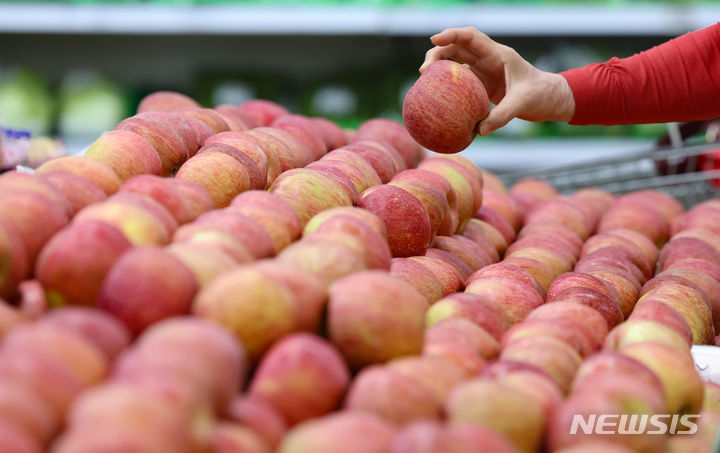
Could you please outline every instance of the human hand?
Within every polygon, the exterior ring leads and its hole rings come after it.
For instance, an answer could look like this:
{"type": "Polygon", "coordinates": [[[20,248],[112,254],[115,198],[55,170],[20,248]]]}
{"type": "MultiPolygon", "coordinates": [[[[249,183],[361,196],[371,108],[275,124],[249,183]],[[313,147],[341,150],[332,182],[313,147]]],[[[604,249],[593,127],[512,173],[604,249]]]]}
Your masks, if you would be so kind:
{"type": "Polygon", "coordinates": [[[431,37],[431,41],[435,46],[427,52],[420,73],[432,62],[443,59],[450,59],[467,65],[480,79],[486,88],[490,101],[495,104],[486,118],[478,124],[478,134],[485,136],[503,126],[515,117],[530,121],[558,121],[569,122],[575,114],[575,102],[572,92],[565,78],[560,75],[539,70],[522,58],[514,49],[496,42],[483,33],[471,27],[447,29],[431,37]]]}

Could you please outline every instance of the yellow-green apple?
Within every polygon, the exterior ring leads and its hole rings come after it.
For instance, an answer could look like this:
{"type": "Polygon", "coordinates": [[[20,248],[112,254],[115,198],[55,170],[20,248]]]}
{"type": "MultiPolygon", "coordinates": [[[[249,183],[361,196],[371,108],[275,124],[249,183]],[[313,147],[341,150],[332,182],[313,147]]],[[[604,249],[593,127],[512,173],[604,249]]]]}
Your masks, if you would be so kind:
{"type": "Polygon", "coordinates": [[[264,260],[257,262],[254,266],[255,270],[265,274],[287,287],[294,296],[295,314],[294,318],[296,326],[294,330],[299,331],[317,332],[321,324],[328,298],[327,290],[322,280],[311,273],[279,262],[275,260],[264,260]]]}
{"type": "Polygon", "coordinates": [[[154,147],[143,137],[129,130],[116,130],[105,133],[92,143],[83,156],[87,158],[98,160],[111,168],[122,181],[126,181],[132,177],[144,174],[160,175],[163,169],[160,157],[154,147]]]}
{"type": "Polygon", "coordinates": [[[574,192],[571,197],[591,206],[601,215],[605,213],[610,207],[615,198],[613,194],[603,189],[592,187],[580,189],[574,192]]]}
{"type": "Polygon", "coordinates": [[[464,289],[465,287],[465,281],[460,272],[451,264],[441,259],[424,256],[415,256],[407,258],[421,264],[435,275],[440,281],[443,289],[442,296],[448,295],[464,289]]]}
{"type": "Polygon", "coordinates": [[[570,272],[562,275],[555,279],[551,285],[547,297],[547,302],[551,302],[558,299],[558,294],[567,289],[575,287],[580,287],[593,289],[607,295],[613,301],[620,307],[621,301],[620,295],[615,288],[602,280],[589,274],[578,272],[570,272]]]}
{"type": "Polygon", "coordinates": [[[343,131],[336,123],[328,119],[319,117],[313,117],[312,120],[320,132],[322,136],[328,151],[334,150],[348,144],[348,140],[343,131]]]}
{"type": "Polygon", "coordinates": [[[287,424],[279,411],[266,401],[260,398],[246,394],[236,396],[232,401],[228,410],[228,418],[250,429],[270,447],[275,448],[281,441],[285,432],[287,431],[287,424]]]}
{"type": "Polygon", "coordinates": [[[454,364],[450,360],[437,356],[424,355],[422,356],[409,356],[393,360],[386,365],[386,368],[390,370],[415,380],[432,392],[438,404],[441,407],[452,389],[465,379],[465,374],[459,366],[454,364]]]}
{"type": "Polygon", "coordinates": [[[337,280],[347,275],[368,269],[365,258],[366,252],[361,240],[346,233],[337,232],[332,236],[317,236],[306,238],[287,247],[277,257],[278,262],[309,272],[321,280],[324,285],[328,287],[337,280]]]}
{"type": "Polygon", "coordinates": [[[670,225],[666,218],[657,210],[646,205],[634,203],[624,203],[620,205],[613,205],[610,209],[603,217],[598,225],[597,232],[601,233],[618,228],[624,228],[638,231],[646,236],[659,247],[666,242],[670,234],[670,225]]]}
{"type": "Polygon", "coordinates": [[[407,168],[413,168],[418,164],[420,155],[420,147],[405,127],[398,122],[390,119],[382,118],[372,118],[361,123],[354,136],[353,141],[357,141],[367,139],[373,140],[377,139],[382,140],[388,143],[402,156],[407,168]]]}
{"type": "Polygon", "coordinates": [[[649,320],[658,322],[670,328],[683,337],[688,344],[693,344],[693,333],[689,324],[677,309],[663,302],[656,300],[646,300],[641,304],[637,305],[628,320],[649,320]]]}
{"type": "Polygon", "coordinates": [[[208,143],[200,148],[197,154],[212,152],[215,152],[225,154],[237,160],[245,169],[248,175],[250,182],[250,188],[256,190],[264,190],[266,187],[266,177],[254,160],[245,153],[232,146],[221,143],[208,143]]]}
{"type": "MultiPolygon", "coordinates": [[[[14,428],[43,445],[47,444],[60,429],[60,421],[49,405],[38,396],[30,387],[19,381],[3,380],[0,387],[0,418],[2,422],[14,428]]],[[[3,442],[3,447],[8,449],[8,444],[3,442]]],[[[5,440],[1,433],[0,440],[5,440]]]]}
{"type": "Polygon", "coordinates": [[[568,318],[581,323],[594,344],[602,344],[608,332],[608,325],[601,313],[591,307],[569,301],[558,301],[551,303],[547,303],[533,310],[526,318],[526,322],[537,321],[552,321],[558,319],[568,318]]]}
{"type": "Polygon", "coordinates": [[[262,99],[253,99],[245,102],[239,106],[240,110],[249,115],[261,126],[269,126],[276,118],[290,113],[285,107],[273,101],[262,99]]]}
{"type": "Polygon", "coordinates": [[[467,222],[480,208],[482,204],[482,184],[466,168],[456,162],[446,159],[438,157],[434,157],[425,160],[419,165],[418,169],[423,169],[437,173],[444,177],[449,181],[456,193],[458,202],[459,224],[456,233],[462,233],[467,222]]]}
{"type": "Polygon", "coordinates": [[[146,112],[138,114],[138,116],[168,122],[180,136],[182,140],[188,149],[189,157],[192,157],[197,151],[201,145],[201,142],[198,134],[188,118],[175,113],[163,112],[146,112]]]}
{"type": "Polygon", "coordinates": [[[88,205],[104,201],[107,197],[105,193],[86,179],[74,174],[66,172],[55,171],[53,172],[43,173],[40,177],[51,184],[59,193],[67,199],[71,207],[70,215],[71,217],[88,205]]]}
{"type": "Polygon", "coordinates": [[[293,331],[295,326],[294,315],[295,306],[292,293],[276,279],[250,265],[246,265],[234,269],[220,276],[199,292],[193,302],[192,312],[199,317],[217,322],[235,334],[243,343],[251,360],[258,360],[267,349],[278,339],[293,331]]]}
{"type": "Polygon", "coordinates": [[[289,204],[295,211],[304,227],[315,214],[331,208],[352,205],[352,201],[342,184],[328,175],[315,170],[298,169],[285,172],[282,177],[273,184],[270,191],[289,204]]]}
{"type": "Polygon", "coordinates": [[[575,348],[561,340],[550,336],[538,335],[517,338],[505,344],[500,355],[500,360],[505,360],[522,362],[537,366],[550,375],[563,392],[567,393],[577,370],[582,362],[582,358],[575,348]]]}
{"type": "Polygon", "coordinates": [[[428,212],[432,234],[435,235],[442,223],[444,218],[449,215],[449,206],[444,195],[433,186],[423,181],[410,179],[400,179],[398,180],[392,180],[388,185],[399,187],[411,193],[422,202],[428,212]]]}
{"type": "Polygon", "coordinates": [[[240,264],[245,264],[255,261],[254,257],[245,245],[231,234],[227,232],[215,229],[201,229],[191,234],[182,240],[176,242],[184,242],[205,245],[211,247],[218,247],[240,264]]]}
{"type": "Polygon", "coordinates": [[[459,258],[449,252],[437,248],[431,247],[426,250],[425,257],[439,259],[454,267],[462,278],[463,283],[473,273],[473,269],[469,265],[459,258]]]}
{"type": "Polygon", "coordinates": [[[430,307],[426,314],[426,324],[430,326],[434,325],[448,318],[454,318],[458,317],[467,319],[485,330],[490,334],[499,342],[506,330],[510,328],[510,322],[502,306],[484,297],[468,293],[456,293],[447,296],[439,300],[430,307]]]}
{"type": "Polygon", "coordinates": [[[428,419],[440,419],[442,404],[431,390],[414,378],[399,372],[387,366],[376,365],[367,367],[360,371],[353,381],[343,405],[346,410],[372,413],[394,424],[401,426],[414,421],[428,419]]]}
{"type": "Polygon", "coordinates": [[[327,325],[330,338],[343,354],[353,370],[374,363],[381,363],[403,355],[418,354],[422,351],[424,328],[424,319],[428,304],[427,299],[412,286],[386,272],[378,271],[366,271],[347,276],[337,281],[330,287],[327,325]]]}
{"type": "Polygon", "coordinates": [[[357,154],[343,149],[335,149],[324,156],[318,161],[327,166],[331,166],[343,172],[352,180],[356,187],[358,193],[362,193],[365,189],[382,183],[378,174],[372,166],[363,158],[357,154]]]}
{"type": "Polygon", "coordinates": [[[704,294],[711,306],[711,310],[713,315],[713,323],[716,333],[720,332],[720,282],[714,279],[710,276],[696,269],[688,268],[679,267],[666,270],[657,275],[658,280],[664,275],[670,275],[680,277],[688,280],[697,285],[704,294]]]}
{"type": "Polygon", "coordinates": [[[554,299],[548,301],[548,303],[553,303],[559,301],[567,301],[588,306],[599,312],[605,319],[609,329],[624,321],[624,316],[621,307],[607,295],[604,293],[589,287],[576,286],[567,288],[557,293],[554,299]]]}
{"type": "Polygon", "coordinates": [[[693,344],[713,344],[715,336],[711,308],[704,296],[697,286],[688,281],[689,285],[681,285],[676,283],[661,285],[649,291],[638,300],[638,304],[642,304],[648,301],[655,301],[665,303],[673,308],[686,320],[692,331],[693,344]]]}
{"type": "Polygon", "coordinates": [[[495,227],[488,223],[479,219],[473,218],[468,223],[462,235],[478,243],[489,241],[495,249],[498,255],[498,260],[505,251],[507,249],[508,243],[504,236],[495,227]]]}
{"type": "Polygon", "coordinates": [[[423,356],[438,357],[450,362],[461,369],[466,377],[475,376],[483,370],[487,361],[496,357],[500,351],[500,344],[487,331],[465,318],[449,318],[427,328],[424,339],[423,356]]]}
{"type": "Polygon", "coordinates": [[[444,287],[439,277],[422,264],[409,258],[393,258],[391,261],[390,273],[395,277],[400,279],[411,285],[422,294],[424,295],[430,304],[431,304],[442,298],[444,293],[444,287]]]}
{"type": "Polygon", "coordinates": [[[544,426],[546,422],[541,405],[527,396],[527,392],[491,378],[479,377],[457,386],[450,395],[446,403],[445,408],[448,418],[452,424],[459,423],[470,423],[484,426],[510,440],[519,451],[528,452],[537,451],[540,447],[542,440],[544,426]]]}
{"type": "Polygon", "coordinates": [[[135,248],[121,256],[107,274],[97,298],[97,306],[122,320],[134,334],[138,334],[152,324],[166,318],[187,313],[198,288],[198,284],[193,274],[183,262],[168,252],[158,247],[149,246],[135,248]],[[168,269],[172,269],[172,273],[168,276],[168,269]]]}
{"type": "Polygon", "coordinates": [[[89,220],[69,227],[59,232],[46,244],[38,258],[35,273],[36,277],[44,287],[49,304],[54,307],[66,305],[95,305],[103,280],[114,264],[132,245],[122,232],[112,225],[99,221],[89,220]]]}
{"type": "Polygon", "coordinates": [[[495,209],[488,206],[483,206],[474,214],[474,218],[485,222],[496,228],[504,237],[508,244],[510,244],[515,240],[516,236],[515,230],[507,220],[497,211],[495,209]]]}
{"type": "Polygon", "coordinates": [[[290,427],[308,419],[322,416],[331,412],[340,404],[350,380],[349,371],[343,358],[333,345],[326,340],[307,333],[297,333],[286,336],[273,345],[263,357],[254,374],[248,390],[250,396],[258,398],[268,402],[282,414],[290,427]]]}
{"type": "Polygon", "coordinates": [[[233,422],[225,421],[219,421],[212,428],[210,444],[213,452],[218,453],[235,453],[239,452],[246,453],[270,453],[272,449],[253,431],[247,427],[233,422]]]}
{"type": "Polygon", "coordinates": [[[195,218],[188,205],[183,194],[172,181],[171,179],[152,175],[140,175],[127,180],[121,187],[119,192],[127,192],[139,194],[150,198],[164,206],[167,210],[174,218],[177,224],[180,225],[193,221],[195,218]]]}
{"type": "Polygon", "coordinates": [[[214,201],[206,191],[196,184],[181,179],[173,178],[168,180],[168,183],[176,189],[183,197],[191,219],[194,220],[201,215],[201,214],[214,208],[214,201]]]}
{"type": "Polygon", "coordinates": [[[410,169],[402,171],[393,177],[391,181],[414,180],[421,181],[429,184],[436,188],[445,197],[448,207],[448,212],[443,218],[437,230],[437,234],[442,235],[452,235],[457,229],[459,221],[459,215],[457,203],[457,196],[453,187],[445,177],[435,172],[418,169],[410,169]]]}
{"type": "Polygon", "coordinates": [[[176,242],[166,247],[166,250],[184,263],[193,274],[200,289],[206,286],[214,279],[238,265],[237,261],[219,246],[210,246],[207,244],[201,244],[189,242],[176,242]]]}
{"type": "Polygon", "coordinates": [[[643,272],[631,259],[626,249],[619,246],[608,246],[582,257],[575,266],[575,272],[588,272],[595,270],[611,269],[624,274],[630,273],[626,276],[632,281],[632,286],[640,286],[648,279],[643,272]]]}
{"type": "Polygon", "coordinates": [[[597,268],[582,269],[582,271],[594,276],[611,286],[613,286],[620,295],[621,303],[620,308],[624,317],[629,315],[634,309],[640,290],[640,285],[629,273],[621,269],[609,267],[599,267],[597,268]]]}
{"type": "Polygon", "coordinates": [[[526,215],[525,223],[532,223],[536,221],[555,221],[567,226],[577,233],[580,238],[584,240],[588,238],[593,232],[595,225],[594,219],[590,218],[586,213],[572,203],[567,199],[558,197],[543,204],[526,215]]]}
{"type": "Polygon", "coordinates": [[[153,213],[141,206],[132,204],[109,200],[104,202],[91,205],[80,211],[73,219],[73,225],[77,225],[87,221],[99,221],[107,223],[122,231],[129,241],[134,245],[167,244],[170,240],[170,234],[166,225],[153,213]]]}
{"type": "Polygon", "coordinates": [[[587,240],[583,246],[581,256],[585,256],[597,251],[612,247],[617,251],[622,251],[627,254],[628,258],[641,270],[646,280],[654,275],[654,264],[649,261],[642,249],[631,240],[621,236],[616,235],[611,232],[597,234],[587,240]]]}
{"type": "Polygon", "coordinates": [[[39,174],[56,171],[62,171],[72,173],[82,177],[86,179],[101,189],[108,195],[114,194],[119,188],[121,184],[121,180],[109,166],[97,160],[78,156],[66,156],[48,161],[36,169],[36,174],[39,174]]]}
{"type": "Polygon", "coordinates": [[[625,345],[618,350],[619,353],[638,360],[652,370],[658,377],[663,385],[667,411],[671,414],[696,414],[701,409],[704,389],[703,382],[696,369],[693,360],[686,352],[682,352],[671,346],[652,342],[643,342],[625,345]]]}
{"type": "MultiPolygon", "coordinates": [[[[0,193],[0,221],[4,222],[6,234],[9,239],[20,240],[26,254],[28,270],[32,268],[44,244],[56,233],[66,226],[69,220],[67,213],[64,207],[33,191],[25,191],[12,190],[0,193]],[[17,233],[16,237],[10,236],[12,232],[17,233]]],[[[13,249],[19,246],[6,246],[13,249]]]]}
{"type": "Polygon", "coordinates": [[[475,272],[467,279],[466,284],[470,285],[474,280],[486,277],[507,277],[522,281],[533,287],[544,300],[547,295],[546,291],[534,277],[523,268],[519,266],[503,261],[504,262],[495,263],[484,267],[475,272]]]}
{"type": "Polygon", "coordinates": [[[423,255],[430,244],[432,232],[428,212],[420,200],[411,193],[401,188],[387,185],[379,185],[367,189],[360,197],[359,206],[377,215],[384,223],[386,227],[388,240],[393,255],[401,257],[423,255]]]}
{"type": "Polygon", "coordinates": [[[553,270],[546,263],[534,259],[515,256],[517,257],[508,257],[503,259],[502,263],[513,265],[521,268],[528,272],[542,287],[546,293],[556,276],[553,270]]]}
{"type": "Polygon", "coordinates": [[[702,259],[718,265],[720,265],[720,253],[714,248],[706,242],[699,239],[686,237],[684,238],[676,239],[670,242],[663,247],[660,254],[660,261],[664,269],[665,268],[677,261],[685,259],[702,259]]]}
{"type": "Polygon", "coordinates": [[[225,154],[217,152],[208,152],[195,155],[182,165],[178,171],[176,177],[193,183],[199,186],[207,192],[213,200],[216,208],[222,208],[228,206],[234,197],[244,191],[252,189],[248,170],[237,160],[225,154]]]}
{"type": "Polygon", "coordinates": [[[566,343],[571,346],[584,357],[599,349],[602,344],[596,341],[590,332],[588,332],[580,322],[571,318],[566,317],[549,320],[526,320],[510,328],[502,337],[501,346],[520,338],[544,336],[556,338],[566,343]]]}
{"type": "Polygon", "coordinates": [[[543,304],[544,300],[541,296],[534,288],[523,281],[509,277],[501,277],[489,276],[487,277],[477,278],[467,285],[466,293],[477,294],[495,302],[503,308],[511,324],[516,324],[520,322],[535,308],[543,304]]]}
{"type": "Polygon", "coordinates": [[[37,175],[26,173],[20,173],[16,171],[10,171],[0,175],[0,193],[9,193],[16,192],[31,193],[39,195],[56,205],[62,208],[65,213],[69,216],[73,216],[74,210],[68,199],[48,180],[37,175]]]}
{"type": "Polygon", "coordinates": [[[466,157],[459,154],[453,154],[451,155],[435,155],[434,157],[451,161],[458,164],[466,170],[477,182],[482,190],[484,182],[483,179],[483,174],[482,170],[477,167],[475,163],[471,160],[466,157]]]}
{"type": "Polygon", "coordinates": [[[367,140],[362,140],[340,148],[338,149],[356,154],[365,160],[375,171],[379,177],[382,183],[387,183],[397,174],[404,169],[398,167],[398,162],[403,162],[401,156],[393,149],[386,148],[381,146],[375,146],[367,140]]]}
{"type": "Polygon", "coordinates": [[[230,125],[227,120],[228,118],[213,110],[208,108],[196,107],[174,108],[171,112],[178,114],[186,118],[194,118],[206,124],[216,133],[233,130],[238,131],[244,130],[246,126],[231,121],[230,125]]]}
{"type": "Polygon", "coordinates": [[[523,226],[524,218],[524,213],[521,206],[512,198],[508,194],[483,189],[483,206],[490,208],[500,214],[512,228],[513,232],[518,231],[523,226]]]}
{"type": "Polygon", "coordinates": [[[155,119],[133,116],[122,121],[116,126],[115,130],[120,130],[132,132],[138,135],[147,141],[155,150],[161,161],[162,167],[161,175],[166,176],[172,175],[174,169],[188,159],[190,152],[181,137],[172,125],[168,122],[155,119]]]}
{"type": "Polygon", "coordinates": [[[280,166],[277,155],[274,150],[265,145],[259,138],[240,132],[232,132],[228,131],[212,135],[206,139],[202,146],[207,146],[213,144],[224,144],[232,147],[237,151],[246,155],[255,163],[265,179],[265,186],[268,186],[277,176],[280,172],[280,166]]]}
{"type": "Polygon", "coordinates": [[[390,270],[392,255],[387,240],[381,235],[366,223],[354,217],[347,215],[339,215],[331,218],[321,224],[311,235],[305,237],[326,236],[332,232],[341,232],[353,235],[361,241],[364,247],[365,259],[368,269],[379,269],[390,270]]]}
{"type": "Polygon", "coordinates": [[[15,231],[14,227],[6,221],[0,218],[0,297],[12,297],[16,295],[18,286],[22,280],[26,278],[31,272],[28,261],[28,255],[21,235],[15,231]]]}
{"type": "Polygon", "coordinates": [[[691,345],[684,337],[669,327],[657,321],[645,319],[630,319],[612,329],[606,338],[604,343],[603,348],[607,350],[617,350],[626,345],[636,343],[648,341],[664,344],[676,348],[680,351],[689,354],[691,345]]]}
{"type": "Polygon", "coordinates": [[[452,236],[436,236],[431,244],[433,248],[445,251],[462,260],[470,269],[471,273],[498,261],[487,251],[490,247],[494,253],[494,248],[488,243],[489,248],[483,248],[475,242],[461,235],[454,235],[452,236]]]}
{"type": "Polygon", "coordinates": [[[149,111],[160,111],[164,112],[169,111],[175,108],[190,107],[200,107],[198,103],[192,98],[182,93],[171,91],[154,91],[141,99],[138,105],[138,113],[149,111]]]}
{"type": "Polygon", "coordinates": [[[175,242],[181,242],[200,231],[216,230],[229,233],[247,248],[256,259],[266,258],[274,255],[274,245],[271,237],[261,224],[250,217],[231,209],[223,209],[209,211],[197,218],[193,223],[184,225],[177,230],[173,238],[175,242]]]}
{"type": "Polygon", "coordinates": [[[341,451],[345,453],[381,453],[386,452],[393,438],[396,428],[390,423],[378,416],[370,413],[355,411],[340,411],[333,414],[304,422],[287,433],[277,450],[278,453],[307,453],[341,451]]]}
{"type": "Polygon", "coordinates": [[[311,118],[297,114],[288,114],[276,118],[270,126],[276,128],[283,130],[295,137],[306,145],[314,155],[316,160],[321,158],[329,150],[323,138],[321,130],[311,118]]]}
{"type": "Polygon", "coordinates": [[[450,60],[440,60],[429,65],[408,92],[403,102],[403,119],[410,134],[421,145],[433,151],[441,153],[457,153],[468,147],[478,133],[478,123],[489,114],[489,102],[487,93],[481,81],[468,67],[450,60]]]}

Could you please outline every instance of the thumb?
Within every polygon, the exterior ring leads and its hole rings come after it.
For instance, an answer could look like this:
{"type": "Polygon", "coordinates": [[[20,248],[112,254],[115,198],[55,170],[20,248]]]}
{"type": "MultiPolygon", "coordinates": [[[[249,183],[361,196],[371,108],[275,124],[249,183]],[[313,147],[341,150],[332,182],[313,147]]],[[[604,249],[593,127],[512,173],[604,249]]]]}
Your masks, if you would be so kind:
{"type": "Polygon", "coordinates": [[[491,109],[487,117],[479,123],[478,128],[479,135],[486,136],[496,130],[506,125],[511,120],[516,117],[520,106],[520,101],[510,96],[506,96],[495,107],[491,109]]]}

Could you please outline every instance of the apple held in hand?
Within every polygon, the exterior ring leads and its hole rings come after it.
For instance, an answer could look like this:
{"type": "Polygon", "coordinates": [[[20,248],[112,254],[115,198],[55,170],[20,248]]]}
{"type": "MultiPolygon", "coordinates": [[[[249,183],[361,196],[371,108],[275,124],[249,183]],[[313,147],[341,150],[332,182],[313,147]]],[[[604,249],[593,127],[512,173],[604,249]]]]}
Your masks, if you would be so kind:
{"type": "Polygon", "coordinates": [[[480,79],[468,68],[461,64],[447,60],[441,60],[433,63],[426,69],[407,94],[403,104],[403,118],[410,135],[425,148],[441,153],[456,153],[468,147],[475,137],[477,125],[489,112],[489,103],[487,93],[480,79]]]}

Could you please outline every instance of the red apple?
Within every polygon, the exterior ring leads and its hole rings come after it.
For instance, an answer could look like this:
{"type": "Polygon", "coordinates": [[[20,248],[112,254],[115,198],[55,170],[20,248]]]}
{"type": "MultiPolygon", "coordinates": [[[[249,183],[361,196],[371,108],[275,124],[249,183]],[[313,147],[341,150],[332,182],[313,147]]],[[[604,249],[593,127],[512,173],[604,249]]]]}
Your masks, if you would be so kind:
{"type": "Polygon", "coordinates": [[[92,143],[84,154],[86,158],[95,159],[109,166],[122,181],[126,181],[132,177],[145,174],[160,175],[163,171],[161,159],[153,145],[140,135],[128,130],[114,130],[103,135],[92,143]]]}
{"type": "Polygon", "coordinates": [[[137,111],[139,113],[147,111],[169,111],[176,108],[189,107],[199,107],[199,104],[192,98],[182,93],[170,91],[155,91],[143,97],[139,103],[137,111]]]}
{"type": "Polygon", "coordinates": [[[65,156],[46,162],[36,169],[36,174],[40,174],[57,171],[62,171],[72,173],[82,177],[86,179],[104,191],[108,196],[114,194],[119,188],[121,184],[121,180],[115,173],[111,167],[99,161],[93,159],[76,156],[65,156]]]}

